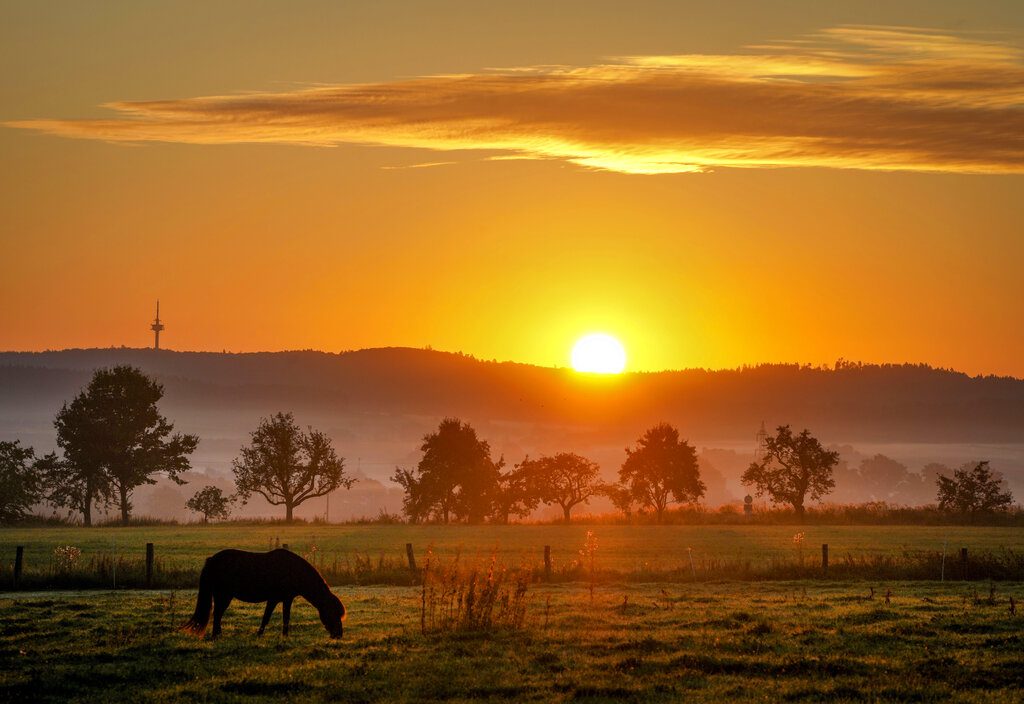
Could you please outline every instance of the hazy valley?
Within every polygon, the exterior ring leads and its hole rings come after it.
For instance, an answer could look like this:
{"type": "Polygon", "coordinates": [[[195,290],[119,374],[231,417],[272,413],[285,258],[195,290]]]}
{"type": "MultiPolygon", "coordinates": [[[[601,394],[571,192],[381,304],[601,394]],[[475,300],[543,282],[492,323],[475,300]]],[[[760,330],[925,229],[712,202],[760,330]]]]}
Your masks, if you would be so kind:
{"type": "MultiPolygon", "coordinates": [[[[932,462],[954,467],[966,461],[988,459],[1018,496],[1024,493],[1024,380],[996,377],[974,378],[954,372],[913,365],[838,365],[833,370],[779,364],[727,371],[690,370],[602,377],[521,364],[483,361],[465,355],[392,347],[333,354],[312,351],[250,354],[198,353],[115,348],[31,353],[0,353],[0,423],[6,440],[18,438],[44,452],[54,448],[53,417],[86,383],[95,368],[130,363],[161,380],[167,391],[160,407],[179,430],[201,437],[186,487],[164,481],[137,489],[134,503],[138,514],[187,519],[183,500],[208,482],[231,489],[230,463],[261,417],[280,410],[293,411],[299,423],[324,430],[361,480],[352,490],[335,492],[329,509],[332,521],[400,511],[401,491],[387,480],[396,466],[416,465],[421,437],[448,415],[468,420],[509,464],[543,453],[574,451],[599,461],[605,478],[613,478],[628,445],[649,425],[664,420],[674,423],[699,450],[709,506],[738,501],[746,492],[738,478],[751,460],[759,424],[807,427],[842,452],[843,464],[837,468],[835,502],[885,500],[897,503],[924,503],[933,500],[934,488],[922,481],[911,486],[888,466],[875,470],[897,474],[866,479],[857,473],[862,461],[880,453],[899,462],[913,475],[932,462]]],[[[277,510],[255,499],[238,511],[243,515],[277,515],[277,510]]],[[[308,518],[328,512],[324,499],[303,504],[297,515],[308,518]]]]}

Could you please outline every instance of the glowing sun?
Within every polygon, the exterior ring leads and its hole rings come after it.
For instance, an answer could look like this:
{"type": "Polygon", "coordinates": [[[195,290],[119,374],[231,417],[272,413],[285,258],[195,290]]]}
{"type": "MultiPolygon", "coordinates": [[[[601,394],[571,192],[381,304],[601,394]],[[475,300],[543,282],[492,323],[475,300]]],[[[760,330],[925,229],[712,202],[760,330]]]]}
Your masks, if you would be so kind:
{"type": "Polygon", "coordinates": [[[626,353],[621,343],[615,338],[609,335],[600,333],[586,335],[578,340],[572,349],[571,358],[571,364],[574,370],[581,372],[616,374],[623,371],[626,361],[626,353]]]}

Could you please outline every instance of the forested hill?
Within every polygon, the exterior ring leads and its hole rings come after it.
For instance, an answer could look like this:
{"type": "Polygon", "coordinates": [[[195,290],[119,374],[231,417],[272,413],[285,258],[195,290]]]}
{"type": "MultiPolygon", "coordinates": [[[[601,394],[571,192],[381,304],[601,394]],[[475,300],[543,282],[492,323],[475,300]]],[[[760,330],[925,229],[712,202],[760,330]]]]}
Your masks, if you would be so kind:
{"type": "Polygon", "coordinates": [[[252,414],[282,409],[348,416],[377,414],[434,418],[451,415],[483,422],[516,422],[581,429],[615,438],[664,419],[678,424],[689,437],[706,439],[751,438],[763,419],[770,426],[786,423],[808,428],[835,443],[862,440],[952,442],[1021,442],[1024,437],[1024,380],[1002,377],[976,377],[920,365],[839,365],[834,369],[773,365],[720,371],[690,370],[594,377],[566,370],[478,360],[464,355],[405,348],[370,349],[337,354],[309,351],[271,353],[199,353],[117,348],[0,354],[0,411],[5,419],[21,410],[54,412],[87,382],[93,368],[130,363],[164,381],[168,402],[180,412],[245,414],[247,424],[252,414]]]}

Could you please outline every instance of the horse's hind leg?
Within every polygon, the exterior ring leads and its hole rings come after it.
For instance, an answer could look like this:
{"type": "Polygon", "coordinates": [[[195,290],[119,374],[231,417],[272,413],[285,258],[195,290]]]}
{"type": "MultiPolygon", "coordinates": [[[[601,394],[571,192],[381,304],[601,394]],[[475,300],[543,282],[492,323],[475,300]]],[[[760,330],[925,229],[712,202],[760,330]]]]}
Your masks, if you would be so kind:
{"type": "Polygon", "coordinates": [[[217,638],[221,632],[221,620],[224,613],[232,600],[232,596],[226,595],[214,594],[213,628],[212,637],[217,638]]]}
{"type": "Polygon", "coordinates": [[[282,609],[283,611],[283,635],[287,636],[289,632],[290,612],[292,603],[292,599],[286,599],[283,603],[282,609]]]}
{"type": "Polygon", "coordinates": [[[268,601],[263,616],[262,621],[257,634],[258,636],[262,636],[266,627],[277,604],[275,601],[268,601]]]}

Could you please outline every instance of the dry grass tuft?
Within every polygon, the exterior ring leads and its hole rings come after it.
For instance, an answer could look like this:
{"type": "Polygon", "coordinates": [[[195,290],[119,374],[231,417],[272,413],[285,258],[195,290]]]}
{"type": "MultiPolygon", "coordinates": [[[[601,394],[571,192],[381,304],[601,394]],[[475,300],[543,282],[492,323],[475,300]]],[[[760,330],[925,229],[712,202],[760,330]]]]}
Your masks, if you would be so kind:
{"type": "Polygon", "coordinates": [[[446,564],[437,558],[432,551],[428,551],[421,582],[421,632],[425,635],[431,633],[517,631],[523,628],[526,615],[526,598],[530,575],[525,571],[512,572],[498,562],[496,555],[492,554],[486,565],[461,566],[459,556],[446,564]]]}

